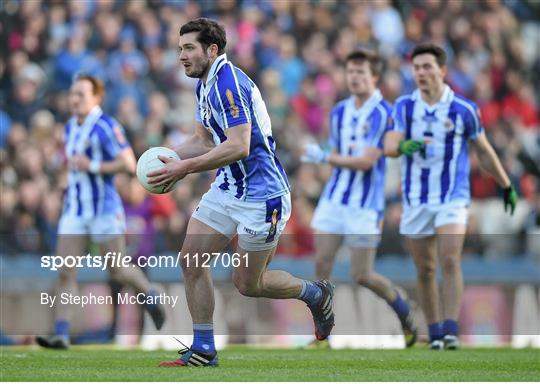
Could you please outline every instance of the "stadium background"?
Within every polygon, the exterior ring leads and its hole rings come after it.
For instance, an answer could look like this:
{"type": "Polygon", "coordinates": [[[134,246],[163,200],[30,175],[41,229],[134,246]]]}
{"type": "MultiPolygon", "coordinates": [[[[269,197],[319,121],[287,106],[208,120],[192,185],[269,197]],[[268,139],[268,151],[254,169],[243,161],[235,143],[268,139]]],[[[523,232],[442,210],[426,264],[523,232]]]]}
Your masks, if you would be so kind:
{"type": "MultiPolygon", "coordinates": [[[[40,275],[37,255],[54,252],[56,224],[60,213],[65,174],[60,173],[64,160],[61,141],[63,125],[68,117],[67,92],[73,75],[80,71],[97,75],[107,83],[107,95],[102,108],[114,116],[124,127],[137,156],[150,146],[174,146],[182,142],[192,130],[195,113],[194,80],[186,77],[178,64],[177,44],[179,25],[198,16],[217,18],[226,28],[228,57],[259,85],[271,116],[279,157],[293,186],[293,214],[279,249],[278,262],[308,277],[312,272],[313,235],[308,224],[329,169],[299,163],[299,146],[310,137],[324,143],[328,128],[327,113],[336,101],[346,96],[342,62],[347,53],[359,46],[377,49],[386,60],[380,87],[389,102],[414,89],[409,54],[415,44],[429,39],[448,51],[448,83],[460,93],[478,102],[486,132],[522,198],[513,219],[504,214],[500,188],[480,171],[473,156],[471,173],[472,207],[464,260],[466,290],[462,322],[474,324],[466,329],[483,337],[468,340],[472,343],[505,343],[516,340],[510,333],[540,334],[526,327],[539,322],[540,204],[540,121],[538,115],[540,104],[540,10],[537,2],[524,0],[464,1],[246,1],[21,1],[5,0],[0,7],[0,214],[2,289],[3,324],[10,325],[27,306],[12,306],[29,295],[20,283],[30,275],[51,282],[51,275],[40,275]],[[489,303],[477,314],[478,303],[489,303]]],[[[154,254],[179,248],[191,212],[213,178],[213,173],[188,176],[173,193],[160,196],[146,194],[133,177],[117,175],[118,185],[128,213],[128,232],[145,236],[130,236],[129,254],[154,254]]],[[[409,289],[413,295],[414,269],[398,234],[400,210],[398,164],[390,160],[386,180],[387,209],[377,268],[409,289]]],[[[346,253],[341,250],[335,279],[347,282],[346,253]]],[[[152,279],[170,284],[177,272],[148,271],[152,279]]],[[[81,274],[88,290],[108,288],[94,276],[81,274]]]]}

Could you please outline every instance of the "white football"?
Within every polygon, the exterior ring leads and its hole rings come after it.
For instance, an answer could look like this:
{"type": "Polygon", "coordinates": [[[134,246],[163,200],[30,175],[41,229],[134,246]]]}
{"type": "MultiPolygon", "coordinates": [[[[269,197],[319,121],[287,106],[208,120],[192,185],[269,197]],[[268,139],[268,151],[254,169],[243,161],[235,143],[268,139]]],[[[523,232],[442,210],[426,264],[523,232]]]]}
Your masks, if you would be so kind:
{"type": "MultiPolygon", "coordinates": [[[[161,155],[176,159],[181,159],[176,152],[169,148],[163,147],[153,147],[144,152],[139,159],[137,163],[136,174],[139,181],[147,191],[157,194],[161,194],[164,193],[164,189],[168,186],[166,185],[155,186],[148,184],[148,179],[146,175],[151,172],[164,167],[164,163],[157,157],[161,155]]],[[[177,183],[169,191],[174,189],[177,183]]]]}

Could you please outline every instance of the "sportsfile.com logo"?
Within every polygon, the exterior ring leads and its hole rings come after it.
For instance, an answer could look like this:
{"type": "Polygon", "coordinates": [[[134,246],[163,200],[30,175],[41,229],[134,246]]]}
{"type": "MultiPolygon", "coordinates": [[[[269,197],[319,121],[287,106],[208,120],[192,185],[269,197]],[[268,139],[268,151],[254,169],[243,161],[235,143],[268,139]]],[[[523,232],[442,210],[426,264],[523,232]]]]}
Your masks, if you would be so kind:
{"type": "Polygon", "coordinates": [[[56,271],[62,268],[96,268],[102,270],[109,268],[127,268],[131,267],[152,268],[177,268],[182,265],[186,267],[207,268],[221,266],[225,268],[232,267],[248,266],[248,254],[210,253],[181,254],[180,251],[176,256],[170,255],[161,255],[141,256],[134,258],[128,255],[124,255],[120,252],[108,252],[104,255],[93,255],[71,256],[73,255],[63,256],[45,255],[41,257],[41,267],[52,271],[56,271]]]}

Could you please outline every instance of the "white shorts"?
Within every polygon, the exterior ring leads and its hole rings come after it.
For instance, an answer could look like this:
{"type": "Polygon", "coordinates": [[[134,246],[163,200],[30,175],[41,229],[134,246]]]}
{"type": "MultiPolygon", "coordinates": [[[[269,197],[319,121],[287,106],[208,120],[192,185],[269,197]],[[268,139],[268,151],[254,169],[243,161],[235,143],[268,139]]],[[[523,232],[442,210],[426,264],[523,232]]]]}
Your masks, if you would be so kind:
{"type": "Polygon", "coordinates": [[[459,201],[455,201],[442,204],[434,205],[429,205],[425,204],[420,206],[410,207],[404,206],[401,219],[400,228],[400,234],[412,237],[423,237],[435,234],[435,229],[444,225],[451,224],[467,224],[468,214],[468,207],[467,203],[459,201]]]}
{"type": "Polygon", "coordinates": [[[325,199],[321,199],[315,211],[311,224],[312,228],[320,232],[343,235],[345,244],[354,248],[376,248],[380,241],[382,225],[382,213],[376,210],[360,208],[355,208],[330,201],[325,199]]]}
{"type": "Polygon", "coordinates": [[[109,240],[119,235],[125,234],[126,228],[125,216],[123,212],[120,211],[114,214],[109,214],[101,215],[90,218],[86,218],[68,215],[62,215],[59,221],[58,230],[58,235],[90,235],[93,242],[101,243],[109,240]]]}
{"type": "Polygon", "coordinates": [[[270,249],[277,245],[278,240],[291,214],[291,199],[290,194],[279,196],[266,201],[256,202],[242,201],[216,187],[211,187],[209,191],[204,194],[198,206],[192,216],[202,222],[231,239],[238,234],[240,247],[245,250],[254,251],[270,249]]]}

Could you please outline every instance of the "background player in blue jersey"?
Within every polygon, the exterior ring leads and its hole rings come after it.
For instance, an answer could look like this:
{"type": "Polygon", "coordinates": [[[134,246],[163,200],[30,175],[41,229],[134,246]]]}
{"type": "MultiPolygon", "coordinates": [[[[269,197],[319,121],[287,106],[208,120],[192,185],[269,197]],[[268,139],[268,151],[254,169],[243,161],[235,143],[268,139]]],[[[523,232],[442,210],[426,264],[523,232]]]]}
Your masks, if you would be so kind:
{"type": "MultiPolygon", "coordinates": [[[[87,75],[79,75],[74,81],[70,89],[69,100],[73,117],[66,123],[64,136],[65,152],[68,163],[68,184],[65,193],[63,212],[59,222],[57,254],[61,256],[82,256],[87,254],[90,240],[98,244],[102,256],[108,252],[125,253],[125,222],[123,206],[114,184],[114,174],[121,172],[134,172],[136,163],[134,155],[125,137],[121,126],[101,110],[100,104],[104,96],[104,87],[100,79],[87,75]]],[[[72,314],[72,305],[56,305],[54,335],[47,337],[38,337],[37,341],[41,346],[51,348],[67,348],[69,344],[69,331],[72,314]]],[[[130,264],[129,268],[109,267],[111,278],[134,288],[137,293],[157,294],[150,289],[148,280],[139,268],[133,268],[130,264]]],[[[77,268],[62,267],[59,271],[57,294],[65,293],[76,294],[77,288],[77,268]]],[[[164,321],[164,311],[158,304],[146,306],[157,328],[161,328],[164,321]]]]}
{"type": "Polygon", "coordinates": [[[412,54],[414,78],[418,89],[410,95],[403,96],[397,100],[393,110],[394,129],[385,136],[385,154],[394,157],[402,155],[402,189],[403,209],[400,232],[407,237],[408,246],[416,264],[418,292],[428,324],[431,349],[458,348],[458,320],[463,288],[463,278],[460,263],[470,201],[468,144],[471,144],[483,169],[490,174],[504,191],[504,208],[513,214],[517,200],[517,195],[506,173],[483,131],[477,106],[471,101],[455,93],[444,83],[446,54],[442,48],[431,44],[416,46],[412,54]],[[437,255],[440,259],[443,273],[442,300],[439,300],[436,278],[437,255]]]}
{"type": "Polygon", "coordinates": [[[247,264],[244,260],[233,272],[233,282],[242,295],[283,299],[297,298],[306,302],[314,317],[316,337],[320,339],[327,338],[334,324],[332,304],[333,287],[328,281],[314,282],[298,279],[283,271],[268,271],[267,267],[276,249],[277,242],[290,216],[291,207],[289,186],[283,170],[276,156],[270,119],[258,88],[243,72],[228,61],[225,53],[226,37],[224,29],[214,21],[203,18],[189,22],[181,27],[179,43],[180,61],[189,77],[199,78],[196,91],[198,104],[197,123],[194,135],[177,149],[181,161],[160,157],[167,165],[162,169],[148,174],[151,184],[170,186],[190,173],[218,169],[216,180],[205,195],[188,223],[187,234],[181,250],[187,301],[193,322],[194,336],[192,346],[180,352],[180,358],[176,361],[160,363],[161,366],[198,366],[217,365],[217,354],[215,350],[213,331],[213,312],[214,308],[213,285],[209,269],[197,264],[196,254],[222,252],[234,236],[238,234],[238,254],[249,254],[247,264]]]}
{"type": "MultiPolygon", "coordinates": [[[[330,276],[337,251],[343,243],[351,249],[351,270],[354,280],[359,284],[368,288],[387,301],[396,313],[403,327],[407,346],[413,345],[416,339],[416,330],[409,305],[388,279],[372,270],[381,232],[384,203],[384,190],[385,162],[383,153],[383,137],[391,122],[391,107],[383,98],[377,86],[382,64],[378,56],[373,53],[361,50],[350,53],[346,59],[346,83],[351,96],[337,104],[330,113],[330,143],[331,151],[325,151],[316,144],[307,144],[302,161],[314,163],[328,163],[334,167],[332,174],[321,196],[312,221],[312,227],[318,232],[315,238],[316,248],[316,274],[318,279],[325,279],[330,276]]],[[[312,346],[321,346],[326,342],[314,340],[312,346]]]]}

